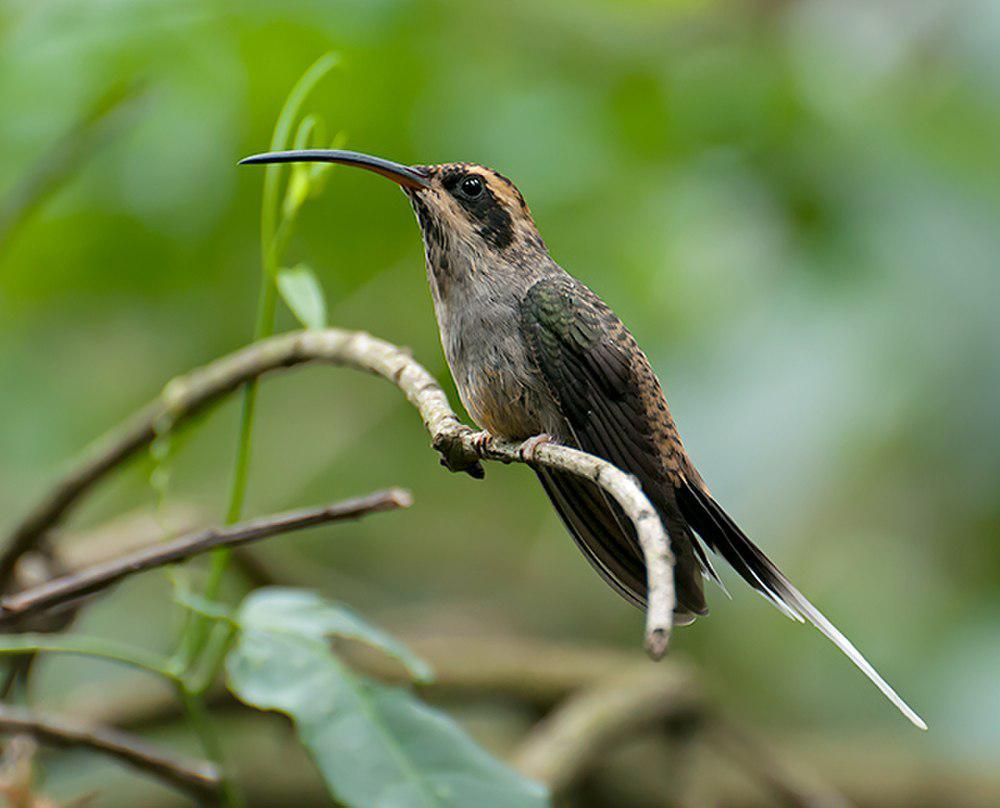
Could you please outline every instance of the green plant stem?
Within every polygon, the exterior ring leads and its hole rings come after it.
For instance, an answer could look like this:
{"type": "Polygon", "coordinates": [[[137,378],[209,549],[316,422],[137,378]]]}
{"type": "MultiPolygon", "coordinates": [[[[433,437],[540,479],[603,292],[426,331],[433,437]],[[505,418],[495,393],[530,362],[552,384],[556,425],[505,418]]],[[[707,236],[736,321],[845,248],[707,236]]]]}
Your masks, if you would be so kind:
{"type": "Polygon", "coordinates": [[[245,801],[242,795],[236,787],[226,764],[220,740],[211,721],[202,696],[192,692],[184,682],[179,682],[176,688],[178,697],[182,703],[190,725],[197,736],[205,754],[218,768],[220,780],[219,785],[223,803],[229,808],[243,808],[245,801]]]}
{"type": "Polygon", "coordinates": [[[228,651],[237,633],[237,627],[233,624],[218,622],[213,628],[202,656],[201,674],[191,680],[191,688],[196,695],[203,696],[209,689],[220,673],[228,651]]]}
{"type": "MultiPolygon", "coordinates": [[[[254,335],[255,342],[274,333],[277,301],[276,280],[281,254],[290,229],[285,221],[279,222],[279,212],[282,165],[267,165],[265,172],[261,211],[260,245],[262,272],[254,335]]],[[[243,393],[238,444],[226,516],[226,523],[233,523],[242,516],[248,482],[254,420],[256,408],[258,385],[255,379],[246,385],[243,393]]],[[[318,59],[303,75],[292,89],[278,117],[270,144],[271,151],[285,149],[292,136],[293,125],[306,99],[318,83],[337,63],[336,55],[328,52],[318,59]]],[[[202,651],[207,640],[208,625],[203,617],[191,616],[186,624],[180,658],[186,666],[193,665],[202,651]]],[[[204,594],[209,601],[217,598],[232,553],[229,549],[214,552],[204,594]]]]}
{"type": "MultiPolygon", "coordinates": [[[[274,333],[277,302],[276,280],[281,256],[290,228],[287,220],[278,225],[282,166],[270,165],[266,167],[262,199],[260,245],[262,268],[254,335],[255,342],[274,333]]],[[[177,687],[189,720],[211,759],[220,767],[224,800],[230,808],[241,806],[244,802],[228,775],[222,748],[208,719],[201,693],[209,687],[220,666],[232,637],[232,632],[226,632],[220,641],[210,648],[210,657],[197,684],[190,687],[184,678],[177,687]]],[[[238,443],[226,515],[226,524],[237,522],[242,516],[247,490],[258,385],[254,379],[244,387],[241,411],[238,443]]],[[[287,148],[294,124],[306,99],[318,83],[337,63],[336,55],[328,52],[314,62],[298,81],[287,98],[276,123],[271,142],[271,151],[287,148]]],[[[189,672],[195,668],[209,641],[211,621],[202,615],[189,614],[184,627],[180,648],[171,663],[171,671],[189,672]]],[[[205,600],[217,600],[231,553],[227,548],[214,551],[204,592],[205,600]]]]}

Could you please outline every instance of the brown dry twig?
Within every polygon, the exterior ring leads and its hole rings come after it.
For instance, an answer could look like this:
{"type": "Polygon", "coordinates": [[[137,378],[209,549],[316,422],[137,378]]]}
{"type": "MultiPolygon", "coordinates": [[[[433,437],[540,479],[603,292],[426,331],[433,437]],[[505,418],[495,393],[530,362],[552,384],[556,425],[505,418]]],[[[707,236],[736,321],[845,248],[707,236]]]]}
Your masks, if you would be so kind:
{"type": "Polygon", "coordinates": [[[151,775],[171,786],[188,792],[201,803],[217,802],[220,779],[216,766],[211,762],[169,754],[150,745],[141,738],[116,730],[94,727],[68,719],[39,715],[26,710],[0,705],[0,732],[6,734],[29,735],[39,742],[61,748],[85,748],[106,754],[130,765],[140,771],[151,775]]]}
{"type": "Polygon", "coordinates": [[[62,576],[15,594],[0,598],[0,626],[61,604],[68,603],[112,585],[130,575],[179,562],[220,547],[236,547],[277,535],[331,522],[357,519],[369,514],[409,507],[413,497],[405,490],[393,488],[325,506],[307,508],[259,518],[221,528],[212,528],[185,535],[170,541],[150,546],[76,572],[62,576]]]}
{"type": "MultiPolygon", "coordinates": [[[[108,473],[183,420],[188,419],[249,380],[269,372],[306,363],[320,362],[370,372],[394,383],[419,412],[434,446],[449,469],[481,476],[480,460],[526,463],[519,444],[474,441],[473,430],[459,421],[436,379],[404,350],[366,333],[331,329],[284,334],[256,343],[169,383],[158,398],[91,448],[14,530],[0,558],[0,591],[8,589],[16,561],[67,514],[80,498],[108,473]]],[[[533,450],[530,463],[566,471],[592,480],[614,499],[634,524],[646,562],[648,581],[648,605],[646,615],[646,649],[655,660],[664,656],[672,629],[675,598],[669,538],[636,479],[604,460],[567,447],[544,443],[533,450]]]]}

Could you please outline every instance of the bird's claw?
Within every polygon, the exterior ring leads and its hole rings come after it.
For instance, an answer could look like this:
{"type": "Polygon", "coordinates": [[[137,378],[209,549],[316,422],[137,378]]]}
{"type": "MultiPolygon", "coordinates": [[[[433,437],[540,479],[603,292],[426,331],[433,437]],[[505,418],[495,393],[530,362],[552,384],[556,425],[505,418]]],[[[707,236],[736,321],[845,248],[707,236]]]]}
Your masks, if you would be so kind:
{"type": "Polygon", "coordinates": [[[470,436],[470,441],[478,454],[483,455],[487,452],[494,437],[486,430],[482,430],[474,433],[470,436]]]}
{"type": "Polygon", "coordinates": [[[540,446],[554,442],[554,438],[550,434],[543,433],[527,439],[521,443],[518,449],[518,454],[523,462],[530,465],[534,463],[537,450],[540,446]]]}

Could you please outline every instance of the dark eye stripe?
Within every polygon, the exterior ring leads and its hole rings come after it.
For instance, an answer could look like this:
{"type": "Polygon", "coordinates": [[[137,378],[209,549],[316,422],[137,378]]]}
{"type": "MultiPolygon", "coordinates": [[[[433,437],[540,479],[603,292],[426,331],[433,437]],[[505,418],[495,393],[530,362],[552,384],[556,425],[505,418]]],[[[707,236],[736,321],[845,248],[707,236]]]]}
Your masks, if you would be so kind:
{"type": "Polygon", "coordinates": [[[497,198],[485,179],[478,174],[456,167],[442,176],[442,184],[452,195],[474,223],[480,236],[490,245],[496,249],[504,249],[514,241],[514,230],[511,215],[497,198]],[[462,186],[471,179],[477,180],[480,186],[479,192],[473,196],[463,191],[462,186]]]}
{"type": "Polygon", "coordinates": [[[494,247],[502,250],[512,243],[514,236],[513,224],[511,216],[502,203],[498,201],[491,190],[487,188],[476,200],[467,204],[475,206],[476,210],[470,211],[480,225],[478,231],[481,237],[494,247]]]}

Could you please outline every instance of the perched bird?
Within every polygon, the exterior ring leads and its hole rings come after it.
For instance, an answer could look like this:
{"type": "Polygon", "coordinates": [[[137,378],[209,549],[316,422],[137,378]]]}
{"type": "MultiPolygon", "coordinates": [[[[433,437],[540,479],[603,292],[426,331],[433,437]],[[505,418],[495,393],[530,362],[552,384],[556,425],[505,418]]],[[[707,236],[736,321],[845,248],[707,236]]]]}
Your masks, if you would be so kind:
{"type": "MultiPolygon", "coordinates": [[[[253,155],[241,163],[327,162],[359,167],[381,174],[401,186],[411,202],[422,231],[428,277],[445,355],[464,405],[475,422],[489,435],[513,441],[550,439],[606,459],[637,477],[668,531],[675,557],[676,619],[683,625],[708,612],[702,578],[719,581],[705,548],[722,556],[748,584],[794,621],[808,620],[842,650],[915,726],[927,727],[846,638],[800,593],[718,504],[686,453],[657,377],[631,333],[601,298],[562,269],[551,257],[521,194],[509,179],[490,169],[471,163],[407,166],[360,153],[337,150],[304,150],[253,155]]],[[[546,492],[586,559],[622,597],[642,608],[646,599],[646,570],[633,525],[597,485],[567,473],[540,468],[536,472],[546,492]]]]}

